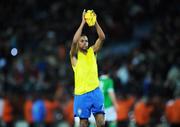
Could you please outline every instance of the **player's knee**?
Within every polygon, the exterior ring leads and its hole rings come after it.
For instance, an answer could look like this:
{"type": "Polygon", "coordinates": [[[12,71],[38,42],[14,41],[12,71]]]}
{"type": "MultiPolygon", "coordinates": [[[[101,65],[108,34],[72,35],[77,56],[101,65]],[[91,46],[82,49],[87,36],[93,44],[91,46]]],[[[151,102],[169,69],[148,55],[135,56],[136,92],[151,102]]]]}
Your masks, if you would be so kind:
{"type": "Polygon", "coordinates": [[[86,123],[80,123],[80,127],[88,127],[88,124],[86,123]]]}
{"type": "Polygon", "coordinates": [[[80,127],[88,127],[88,121],[84,120],[82,121],[80,121],[80,127]]]}
{"type": "Polygon", "coordinates": [[[97,127],[105,127],[105,122],[102,118],[102,120],[97,120],[96,123],[97,127]]]}

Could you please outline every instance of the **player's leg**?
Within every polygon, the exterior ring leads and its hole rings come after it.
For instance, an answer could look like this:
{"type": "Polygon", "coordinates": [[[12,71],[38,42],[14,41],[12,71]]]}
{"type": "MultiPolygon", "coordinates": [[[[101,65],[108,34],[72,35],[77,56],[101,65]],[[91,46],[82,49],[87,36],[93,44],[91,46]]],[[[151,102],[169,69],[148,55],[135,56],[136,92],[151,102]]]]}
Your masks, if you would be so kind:
{"type": "Polygon", "coordinates": [[[95,89],[91,94],[92,101],[93,103],[92,108],[92,112],[94,115],[96,122],[97,127],[105,127],[105,122],[104,113],[105,115],[104,110],[104,97],[102,93],[99,88],[95,89]]]}
{"type": "Polygon", "coordinates": [[[91,112],[91,115],[89,119],[89,127],[96,127],[96,122],[93,114],[91,112]]]}
{"type": "Polygon", "coordinates": [[[76,116],[74,120],[75,124],[74,122],[74,127],[88,127],[89,123],[88,119],[86,118],[87,119],[77,117],[76,116]]]}
{"type": "Polygon", "coordinates": [[[94,115],[95,117],[97,127],[105,127],[105,121],[104,114],[100,113],[98,113],[94,115]]]}
{"type": "Polygon", "coordinates": [[[88,127],[89,124],[88,119],[80,118],[80,127],[88,127]]]}
{"type": "Polygon", "coordinates": [[[74,117],[74,127],[79,127],[80,125],[80,121],[79,117],[74,117]]]}
{"type": "MultiPolygon", "coordinates": [[[[78,118],[79,120],[80,118],[79,126],[82,127],[86,127],[86,126],[88,127],[88,118],[89,118],[91,113],[90,109],[91,105],[90,106],[91,101],[90,103],[88,96],[88,93],[81,95],[75,95],[74,104],[74,116],[78,118]]],[[[75,119],[76,121],[76,118],[75,119]]]]}
{"type": "Polygon", "coordinates": [[[108,126],[109,127],[117,127],[117,115],[114,107],[112,106],[110,107],[105,109],[105,118],[107,122],[108,126]]]}

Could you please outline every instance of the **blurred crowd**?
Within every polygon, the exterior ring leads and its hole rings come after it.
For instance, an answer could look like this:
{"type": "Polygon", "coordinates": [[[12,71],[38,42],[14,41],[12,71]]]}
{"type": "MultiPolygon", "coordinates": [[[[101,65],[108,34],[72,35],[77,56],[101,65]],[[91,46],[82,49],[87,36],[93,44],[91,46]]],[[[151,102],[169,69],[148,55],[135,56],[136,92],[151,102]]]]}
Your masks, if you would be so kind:
{"type": "MultiPolygon", "coordinates": [[[[136,47],[124,54],[120,51],[116,54],[111,54],[113,49],[109,49],[108,55],[102,56],[100,51],[98,56],[99,70],[99,74],[103,70],[108,70],[114,80],[116,93],[121,107],[125,96],[127,100],[129,96],[134,98],[131,104],[127,103],[126,108],[125,120],[132,126],[130,121],[141,121],[143,126],[148,125],[154,127],[158,125],[164,127],[167,125],[180,125],[180,57],[179,58],[180,51],[180,7],[179,9],[180,2],[176,0],[167,1],[163,0],[106,0],[106,2],[102,0],[90,1],[92,0],[83,0],[79,1],[69,0],[40,1],[34,0],[7,0],[5,1],[0,1],[0,72],[0,125],[10,127],[18,120],[26,120],[29,124],[36,123],[39,127],[43,123],[51,127],[57,123],[61,123],[65,120],[71,127],[73,124],[73,91],[74,85],[73,78],[73,73],[69,59],[69,51],[72,38],[81,20],[81,14],[83,9],[93,9],[97,14],[97,18],[102,27],[105,32],[107,38],[102,49],[110,47],[113,45],[119,45],[125,41],[127,45],[134,42],[138,42],[136,47]],[[34,121],[36,117],[31,114],[33,109],[34,113],[39,106],[42,111],[42,117],[38,118],[34,121]],[[140,106],[136,108],[141,101],[151,107],[140,106]],[[13,48],[17,52],[14,55],[13,48]],[[146,116],[146,121],[142,118],[146,116]],[[147,113],[147,116],[142,115],[147,113]],[[145,109],[142,111],[135,111],[145,109]]],[[[84,32],[89,36],[91,45],[97,36],[93,28],[86,27],[84,32]]],[[[118,120],[122,121],[125,119],[120,116],[118,120]]]]}

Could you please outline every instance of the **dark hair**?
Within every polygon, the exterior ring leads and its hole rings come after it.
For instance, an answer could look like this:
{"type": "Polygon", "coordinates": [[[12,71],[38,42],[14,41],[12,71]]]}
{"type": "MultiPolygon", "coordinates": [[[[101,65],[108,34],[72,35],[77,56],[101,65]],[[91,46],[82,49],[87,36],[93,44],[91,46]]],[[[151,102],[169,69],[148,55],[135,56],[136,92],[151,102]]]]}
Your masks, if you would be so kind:
{"type": "Polygon", "coordinates": [[[87,36],[87,35],[83,33],[82,35],[81,33],[81,38],[83,36],[87,36]]]}

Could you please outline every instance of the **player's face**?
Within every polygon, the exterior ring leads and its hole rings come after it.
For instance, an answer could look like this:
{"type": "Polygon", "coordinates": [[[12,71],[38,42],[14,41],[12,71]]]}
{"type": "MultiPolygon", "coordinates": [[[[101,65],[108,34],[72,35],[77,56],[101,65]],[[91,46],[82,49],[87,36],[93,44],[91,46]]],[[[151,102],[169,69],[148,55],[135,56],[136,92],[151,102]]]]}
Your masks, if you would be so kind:
{"type": "Polygon", "coordinates": [[[87,50],[88,48],[88,40],[87,36],[81,36],[78,43],[80,49],[83,50],[87,50]]]}

